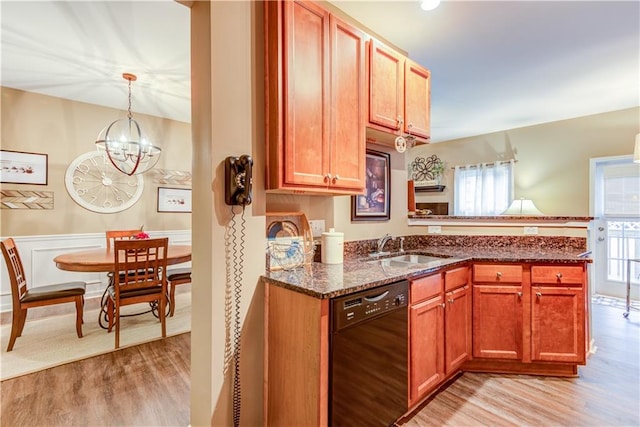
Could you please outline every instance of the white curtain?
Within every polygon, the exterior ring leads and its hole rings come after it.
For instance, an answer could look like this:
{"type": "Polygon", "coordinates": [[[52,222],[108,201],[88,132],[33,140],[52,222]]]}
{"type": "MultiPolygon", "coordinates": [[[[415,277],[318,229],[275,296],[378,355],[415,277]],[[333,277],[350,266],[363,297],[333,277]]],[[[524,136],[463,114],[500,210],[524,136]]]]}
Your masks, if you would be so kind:
{"type": "Polygon", "coordinates": [[[493,164],[484,164],[461,166],[456,166],[454,176],[454,216],[495,216],[506,210],[513,199],[513,170],[514,160],[507,162],[497,162],[493,164]]]}

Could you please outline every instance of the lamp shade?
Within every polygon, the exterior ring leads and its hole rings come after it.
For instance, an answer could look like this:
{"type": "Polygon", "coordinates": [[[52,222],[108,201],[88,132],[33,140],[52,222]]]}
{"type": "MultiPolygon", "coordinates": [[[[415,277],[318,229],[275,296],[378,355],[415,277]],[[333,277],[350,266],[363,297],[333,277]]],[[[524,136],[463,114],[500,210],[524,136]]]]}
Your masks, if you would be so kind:
{"type": "Polygon", "coordinates": [[[635,141],[635,145],[633,158],[633,162],[636,163],[640,163],[640,133],[636,135],[635,141]]]}
{"type": "Polygon", "coordinates": [[[540,216],[544,214],[537,209],[532,200],[528,199],[521,198],[513,201],[507,209],[501,215],[509,215],[532,216],[540,216]]]}

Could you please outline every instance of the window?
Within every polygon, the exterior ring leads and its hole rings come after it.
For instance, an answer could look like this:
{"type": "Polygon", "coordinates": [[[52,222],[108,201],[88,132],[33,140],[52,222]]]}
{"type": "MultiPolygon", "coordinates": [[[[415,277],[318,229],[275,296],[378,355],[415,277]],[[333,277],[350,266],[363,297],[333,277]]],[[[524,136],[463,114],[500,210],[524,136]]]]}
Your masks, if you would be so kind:
{"type": "Polygon", "coordinates": [[[461,166],[456,166],[454,174],[454,215],[461,216],[491,216],[498,215],[507,209],[513,198],[513,168],[514,160],[507,162],[497,162],[493,164],[484,164],[461,166]]]}

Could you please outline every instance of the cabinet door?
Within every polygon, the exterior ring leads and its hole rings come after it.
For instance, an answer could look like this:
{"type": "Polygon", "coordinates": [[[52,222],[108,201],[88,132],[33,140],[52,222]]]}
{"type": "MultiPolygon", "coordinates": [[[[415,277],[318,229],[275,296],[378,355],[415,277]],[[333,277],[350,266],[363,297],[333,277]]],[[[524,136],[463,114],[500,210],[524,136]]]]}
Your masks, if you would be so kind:
{"type": "Polygon", "coordinates": [[[569,362],[585,364],[585,336],[584,297],[582,288],[537,287],[532,289],[532,360],[537,361],[569,362]]]}
{"type": "Polygon", "coordinates": [[[329,43],[329,13],[311,2],[292,1],[284,3],[284,19],[285,23],[284,40],[284,90],[283,99],[284,105],[285,137],[283,151],[284,184],[328,186],[326,175],[330,169],[330,153],[328,140],[330,129],[330,105],[327,101],[330,97],[330,81],[329,68],[330,64],[329,43]]]}
{"type": "Polygon", "coordinates": [[[472,335],[472,317],[471,293],[468,286],[464,286],[446,294],[445,299],[445,369],[447,375],[459,368],[460,365],[471,357],[472,345],[471,341],[472,335]]]}
{"type": "Polygon", "coordinates": [[[405,64],[404,113],[404,132],[413,135],[425,138],[430,138],[430,72],[423,67],[409,59],[406,59],[405,64]]]}
{"type": "Polygon", "coordinates": [[[369,73],[369,122],[394,131],[400,131],[400,120],[404,120],[403,113],[404,103],[403,99],[404,89],[404,56],[395,51],[372,39],[370,44],[369,73]]]}
{"type": "Polygon", "coordinates": [[[331,15],[331,44],[332,60],[331,69],[332,117],[330,186],[341,188],[364,189],[365,184],[366,139],[365,134],[365,109],[366,105],[365,88],[365,48],[363,32],[331,15]]]}
{"type": "Polygon", "coordinates": [[[523,342],[523,319],[522,286],[494,286],[474,285],[473,292],[473,356],[480,358],[505,359],[520,360],[522,356],[523,342]]]}
{"type": "Polygon", "coordinates": [[[410,405],[414,404],[427,393],[437,386],[444,377],[444,359],[443,355],[444,335],[443,303],[442,296],[439,296],[412,306],[410,310],[410,405]]]}

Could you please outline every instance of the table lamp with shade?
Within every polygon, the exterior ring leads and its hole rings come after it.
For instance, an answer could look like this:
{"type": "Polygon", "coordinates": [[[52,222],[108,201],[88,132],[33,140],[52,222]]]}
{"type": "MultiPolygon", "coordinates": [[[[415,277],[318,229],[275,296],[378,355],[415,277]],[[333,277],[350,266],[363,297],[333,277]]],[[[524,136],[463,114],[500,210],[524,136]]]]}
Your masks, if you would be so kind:
{"type": "Polygon", "coordinates": [[[500,214],[503,215],[530,216],[540,216],[545,215],[537,209],[532,200],[528,199],[521,198],[519,199],[513,200],[509,207],[505,211],[500,214]]]}

